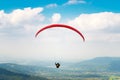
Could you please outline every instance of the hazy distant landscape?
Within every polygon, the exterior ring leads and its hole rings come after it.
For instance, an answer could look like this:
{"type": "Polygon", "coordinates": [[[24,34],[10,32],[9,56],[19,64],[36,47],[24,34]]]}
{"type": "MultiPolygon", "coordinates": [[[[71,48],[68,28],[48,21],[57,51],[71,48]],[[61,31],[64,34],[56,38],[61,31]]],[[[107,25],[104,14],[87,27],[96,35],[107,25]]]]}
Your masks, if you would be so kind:
{"type": "Polygon", "coordinates": [[[34,64],[27,64],[23,65],[15,63],[0,63],[0,80],[119,80],[120,78],[120,58],[118,57],[99,57],[92,59],[74,63],[61,63],[61,67],[59,69],[55,68],[54,61],[53,64],[49,63],[39,62],[41,63],[37,65],[38,64],[32,65],[34,64]],[[40,64],[42,63],[42,65],[40,64]]]}

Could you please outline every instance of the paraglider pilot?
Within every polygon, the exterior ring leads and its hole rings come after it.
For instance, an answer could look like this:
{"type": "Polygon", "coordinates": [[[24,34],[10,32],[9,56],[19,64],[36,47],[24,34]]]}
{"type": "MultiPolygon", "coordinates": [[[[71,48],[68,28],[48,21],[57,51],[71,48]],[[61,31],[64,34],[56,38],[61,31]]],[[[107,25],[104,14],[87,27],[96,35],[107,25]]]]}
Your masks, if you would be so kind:
{"type": "Polygon", "coordinates": [[[57,69],[58,67],[59,69],[60,65],[59,63],[55,63],[57,69]]]}

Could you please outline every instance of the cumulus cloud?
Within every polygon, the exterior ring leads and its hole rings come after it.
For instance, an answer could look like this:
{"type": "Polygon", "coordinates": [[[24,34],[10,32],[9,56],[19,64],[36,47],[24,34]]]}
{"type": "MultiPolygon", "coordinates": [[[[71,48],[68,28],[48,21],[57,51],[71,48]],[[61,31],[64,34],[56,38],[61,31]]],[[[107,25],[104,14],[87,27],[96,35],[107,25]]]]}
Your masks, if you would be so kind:
{"type": "MultiPolygon", "coordinates": [[[[81,38],[73,31],[73,32],[69,30],[63,29],[59,29],[57,28],[53,30],[47,30],[42,34],[38,38],[34,39],[34,33],[32,33],[32,38],[28,36],[28,35],[24,37],[25,33],[23,32],[28,32],[33,31],[40,28],[41,25],[45,26],[46,24],[46,20],[44,25],[44,21],[45,17],[41,13],[43,10],[43,8],[25,8],[23,9],[17,9],[13,11],[10,13],[5,13],[2,9],[0,12],[0,42],[1,46],[0,47],[1,52],[0,50],[1,55],[16,57],[18,59],[24,58],[32,60],[32,59],[45,60],[51,60],[52,57],[52,59],[61,57],[62,60],[72,60],[80,59],[83,57],[91,57],[101,55],[110,55],[115,56],[113,55],[119,56],[119,47],[120,45],[118,44],[120,41],[120,13],[106,12],[95,13],[87,14],[81,14],[77,17],[71,20],[63,22],[63,23],[68,24],[76,28],[82,32],[85,37],[86,41],[87,42],[83,43],[81,38]],[[19,36],[16,38],[17,37],[10,39],[12,38],[8,36],[10,35],[14,37],[15,36],[19,36]],[[101,41],[101,43],[96,43],[96,41],[101,41]],[[4,38],[3,34],[7,36],[4,36],[9,38],[4,38]],[[106,41],[105,45],[102,41],[106,41]],[[22,37],[21,37],[17,34],[19,33],[22,37]],[[80,54],[80,53],[84,53],[85,54],[80,54]],[[117,29],[117,33],[115,33],[116,31],[117,29]],[[91,41],[90,43],[88,42],[91,41]],[[108,42],[111,41],[110,43],[108,42]]],[[[53,14],[49,22],[50,23],[59,23],[61,19],[61,14],[57,13],[53,14]]]]}
{"type": "Polygon", "coordinates": [[[51,8],[59,6],[55,3],[54,4],[50,4],[45,7],[47,8],[51,8]]]}
{"type": "Polygon", "coordinates": [[[43,10],[44,9],[40,7],[36,8],[32,8],[28,7],[30,8],[18,9],[14,10],[10,13],[5,13],[2,9],[0,12],[0,25],[1,31],[0,29],[1,33],[0,34],[6,33],[10,35],[12,32],[14,35],[14,32],[19,33],[21,33],[26,30],[27,31],[33,30],[33,29],[35,26],[41,24],[39,23],[43,21],[45,17],[41,14],[40,14],[43,10]]]}
{"type": "Polygon", "coordinates": [[[87,40],[98,41],[120,41],[120,13],[106,12],[101,12],[99,13],[83,14],[82,14],[70,21],[68,21],[68,24],[74,26],[78,29],[86,33],[85,34],[87,40]]]}
{"type": "Polygon", "coordinates": [[[77,26],[80,26],[81,29],[86,30],[96,30],[107,29],[105,28],[109,29],[113,27],[114,28],[120,28],[120,13],[106,12],[101,12],[99,13],[86,14],[82,14],[74,19],[68,22],[69,24],[77,26]]]}
{"type": "Polygon", "coordinates": [[[36,8],[32,9],[30,8],[26,8],[23,10],[18,9],[13,11],[11,15],[11,23],[13,23],[13,24],[21,22],[30,20],[32,18],[37,17],[35,16],[43,10],[42,8],[36,8]]]}
{"type": "Polygon", "coordinates": [[[84,0],[69,0],[68,2],[63,5],[67,5],[80,4],[85,4],[87,2],[84,0]]]}
{"type": "Polygon", "coordinates": [[[61,17],[61,14],[57,13],[54,13],[51,19],[52,21],[52,23],[56,23],[60,21],[61,17]]]}

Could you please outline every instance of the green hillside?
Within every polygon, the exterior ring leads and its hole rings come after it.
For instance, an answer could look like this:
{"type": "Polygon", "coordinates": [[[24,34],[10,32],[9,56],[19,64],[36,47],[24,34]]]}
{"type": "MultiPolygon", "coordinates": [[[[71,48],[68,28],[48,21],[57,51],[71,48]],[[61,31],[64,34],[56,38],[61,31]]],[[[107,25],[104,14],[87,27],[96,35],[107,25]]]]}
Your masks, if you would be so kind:
{"type": "Polygon", "coordinates": [[[32,76],[18,73],[12,72],[2,68],[0,68],[0,80],[48,80],[48,79],[41,77],[32,76]]]}
{"type": "Polygon", "coordinates": [[[119,72],[120,70],[120,58],[116,57],[99,57],[89,60],[87,60],[74,64],[74,67],[76,67],[82,70],[83,71],[110,71],[114,72],[115,71],[119,72]]]}

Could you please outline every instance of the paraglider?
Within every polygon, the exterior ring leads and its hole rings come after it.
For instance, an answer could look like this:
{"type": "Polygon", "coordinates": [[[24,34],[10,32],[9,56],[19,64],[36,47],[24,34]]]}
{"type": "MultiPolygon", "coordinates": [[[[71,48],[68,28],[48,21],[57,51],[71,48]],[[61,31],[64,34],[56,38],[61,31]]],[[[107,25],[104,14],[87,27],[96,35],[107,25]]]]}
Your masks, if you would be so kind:
{"type": "MultiPolygon", "coordinates": [[[[85,40],[85,39],[83,35],[80,31],[76,29],[71,26],[63,24],[53,24],[46,26],[37,31],[37,33],[35,35],[36,38],[38,35],[39,34],[43,31],[50,28],[61,27],[62,28],[66,28],[76,32],[78,35],[79,33],[80,38],[81,36],[84,42],[85,40]]],[[[59,68],[60,66],[60,64],[59,63],[55,63],[56,68],[59,68]]]]}
{"type": "Polygon", "coordinates": [[[83,41],[85,41],[85,39],[81,32],[78,30],[68,25],[62,24],[53,24],[46,26],[39,30],[38,31],[35,36],[36,38],[38,35],[38,34],[47,29],[52,28],[58,27],[65,28],[75,31],[77,33],[82,37],[83,41]]]}
{"type": "Polygon", "coordinates": [[[55,63],[57,69],[58,68],[60,67],[60,63],[55,63]]]}

